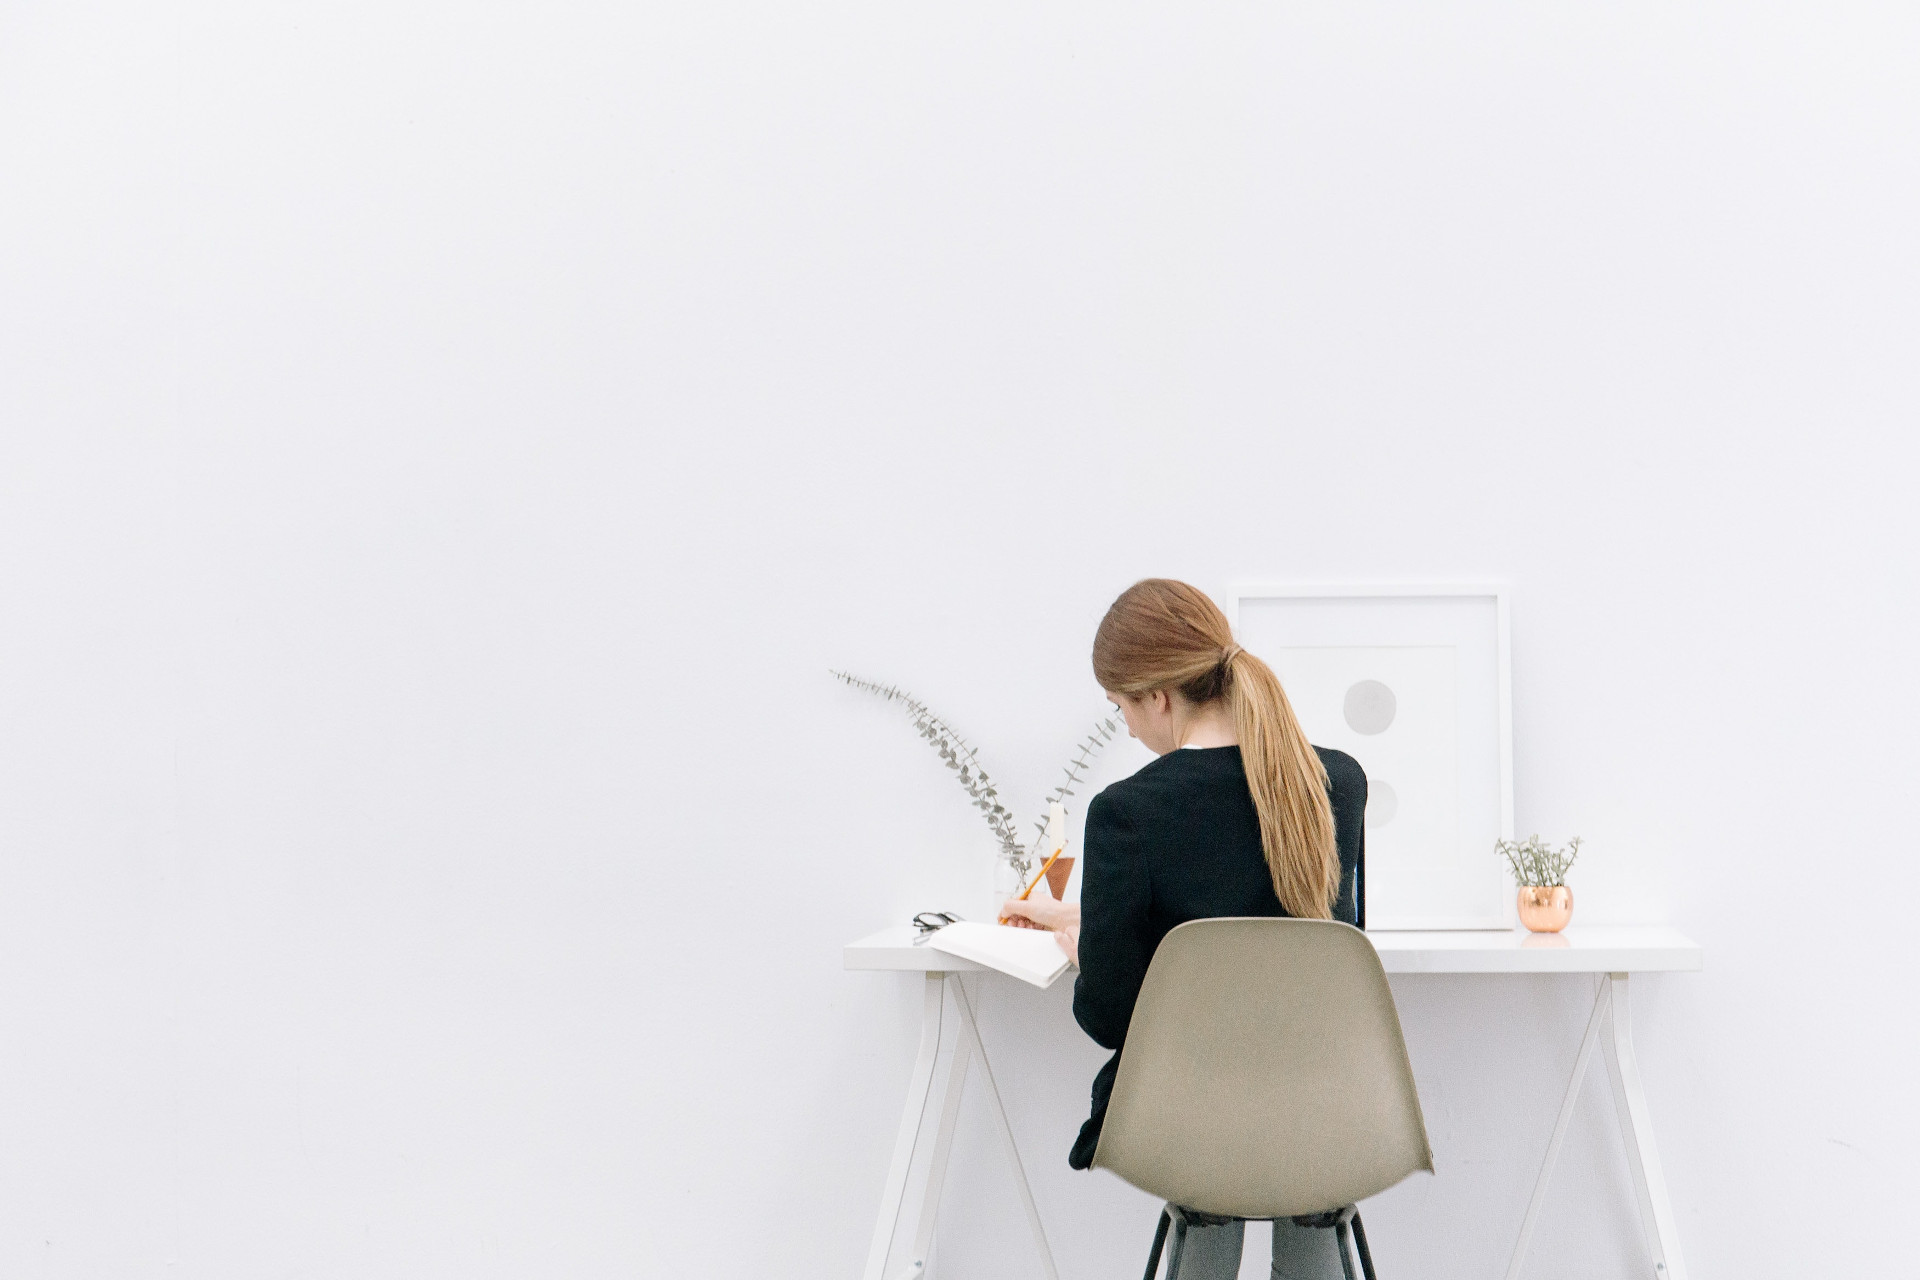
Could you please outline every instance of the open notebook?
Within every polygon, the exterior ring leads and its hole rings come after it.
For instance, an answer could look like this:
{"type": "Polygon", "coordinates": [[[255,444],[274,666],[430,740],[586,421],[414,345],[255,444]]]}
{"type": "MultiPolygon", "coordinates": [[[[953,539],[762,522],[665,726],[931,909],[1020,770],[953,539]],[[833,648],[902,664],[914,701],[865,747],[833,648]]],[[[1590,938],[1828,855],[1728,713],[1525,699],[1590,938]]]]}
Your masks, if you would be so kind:
{"type": "Polygon", "coordinates": [[[961,921],[942,928],[929,939],[925,945],[1008,974],[1041,988],[1048,988],[1068,966],[1067,957],[1050,932],[975,922],[961,921]]]}

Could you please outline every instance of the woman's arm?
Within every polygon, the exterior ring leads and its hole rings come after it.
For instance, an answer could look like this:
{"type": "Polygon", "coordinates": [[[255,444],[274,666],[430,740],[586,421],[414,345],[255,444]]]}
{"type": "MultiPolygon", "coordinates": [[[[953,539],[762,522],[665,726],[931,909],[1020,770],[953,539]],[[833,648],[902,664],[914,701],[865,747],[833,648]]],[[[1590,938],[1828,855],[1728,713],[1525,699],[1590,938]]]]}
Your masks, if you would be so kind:
{"type": "Polygon", "coordinates": [[[1095,797],[1088,810],[1080,908],[1082,928],[1076,940],[1080,974],[1075,987],[1074,1010],[1077,1021],[1094,1041],[1112,1050],[1121,1047],[1152,953],[1150,919],[1151,888],[1137,833],[1111,789],[1095,797]]]}

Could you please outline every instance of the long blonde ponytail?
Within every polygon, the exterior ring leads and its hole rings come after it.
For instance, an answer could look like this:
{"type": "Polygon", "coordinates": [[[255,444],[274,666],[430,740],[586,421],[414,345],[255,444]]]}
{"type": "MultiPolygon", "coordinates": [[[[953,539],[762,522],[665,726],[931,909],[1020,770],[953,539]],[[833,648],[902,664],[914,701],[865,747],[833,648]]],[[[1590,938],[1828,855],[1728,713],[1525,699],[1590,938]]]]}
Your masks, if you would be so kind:
{"type": "Polygon", "coordinates": [[[1105,690],[1136,696],[1160,689],[1176,689],[1192,703],[1207,703],[1223,697],[1229,702],[1275,893],[1290,916],[1329,920],[1339,889],[1340,870],[1325,770],[1301,728],[1280,683],[1267,664],[1235,643],[1225,616],[1208,596],[1187,584],[1167,579],[1147,579],[1133,585],[1114,602],[1097,631],[1093,652],[1094,673],[1105,690]]]}

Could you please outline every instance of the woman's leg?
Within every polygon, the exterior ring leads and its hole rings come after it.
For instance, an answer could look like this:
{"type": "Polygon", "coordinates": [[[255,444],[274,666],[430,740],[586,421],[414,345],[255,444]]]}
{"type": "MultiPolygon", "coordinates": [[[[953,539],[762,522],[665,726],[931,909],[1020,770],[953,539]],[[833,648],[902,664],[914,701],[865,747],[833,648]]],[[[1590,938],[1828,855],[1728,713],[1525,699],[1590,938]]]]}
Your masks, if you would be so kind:
{"type": "Polygon", "coordinates": [[[1235,1280],[1241,1261],[1245,1223],[1237,1221],[1217,1226],[1189,1226],[1182,1252],[1179,1280],[1235,1280]]]}
{"type": "MultiPolygon", "coordinates": [[[[1285,1218],[1273,1222],[1272,1280],[1344,1280],[1335,1229],[1300,1227],[1285,1218]]],[[[1356,1253],[1356,1277],[1358,1272],[1356,1253]]]]}

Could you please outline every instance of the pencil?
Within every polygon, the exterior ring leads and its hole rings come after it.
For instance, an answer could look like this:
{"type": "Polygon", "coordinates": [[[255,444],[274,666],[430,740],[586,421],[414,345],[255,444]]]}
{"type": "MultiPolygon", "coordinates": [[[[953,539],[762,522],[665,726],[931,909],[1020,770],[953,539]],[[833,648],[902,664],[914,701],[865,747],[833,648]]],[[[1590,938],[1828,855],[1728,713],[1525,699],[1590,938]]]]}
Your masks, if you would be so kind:
{"type": "Polygon", "coordinates": [[[1050,855],[1034,879],[1019,896],[1020,901],[1027,900],[1034,888],[1039,884],[1053,864],[1064,851],[1064,843],[1050,855]]]}
{"type": "MultiPolygon", "coordinates": [[[[1064,843],[1054,851],[1045,862],[1037,875],[1016,900],[1021,901],[1027,900],[1033,890],[1045,876],[1047,872],[1053,864],[1064,851],[1064,843]]],[[[1010,918],[1002,914],[998,919],[1000,923],[1004,923],[1010,918]]]]}

